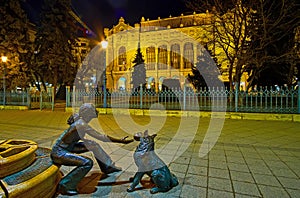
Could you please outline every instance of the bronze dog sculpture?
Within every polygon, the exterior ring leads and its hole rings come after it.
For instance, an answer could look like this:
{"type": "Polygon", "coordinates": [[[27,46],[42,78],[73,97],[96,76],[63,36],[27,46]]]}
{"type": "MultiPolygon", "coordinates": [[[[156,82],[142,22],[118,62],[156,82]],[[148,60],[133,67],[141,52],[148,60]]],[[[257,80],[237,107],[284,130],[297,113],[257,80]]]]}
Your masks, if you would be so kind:
{"type": "Polygon", "coordinates": [[[134,160],[138,168],[138,171],[131,180],[132,180],[132,184],[130,186],[127,190],[129,192],[134,192],[135,188],[139,183],[143,176],[146,174],[151,178],[151,180],[155,185],[155,187],[151,188],[150,193],[153,194],[159,192],[166,192],[178,185],[179,182],[174,174],[172,174],[166,164],[158,157],[154,151],[154,139],[156,136],[156,134],[149,136],[147,129],[144,134],[140,133],[135,134],[133,138],[137,141],[140,141],[140,143],[137,147],[134,154],[134,160]]]}

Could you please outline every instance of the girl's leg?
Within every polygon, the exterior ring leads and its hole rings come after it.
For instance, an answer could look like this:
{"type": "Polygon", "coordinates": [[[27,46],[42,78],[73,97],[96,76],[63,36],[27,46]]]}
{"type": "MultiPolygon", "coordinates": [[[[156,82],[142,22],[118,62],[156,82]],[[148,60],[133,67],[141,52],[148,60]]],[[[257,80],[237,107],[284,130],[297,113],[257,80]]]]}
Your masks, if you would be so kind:
{"type": "Polygon", "coordinates": [[[58,190],[63,194],[74,195],[78,194],[76,188],[78,184],[87,173],[89,172],[93,165],[93,161],[90,158],[81,156],[71,153],[66,152],[62,155],[57,156],[52,156],[54,163],[62,165],[71,166],[77,166],[60,181],[58,190]]]}

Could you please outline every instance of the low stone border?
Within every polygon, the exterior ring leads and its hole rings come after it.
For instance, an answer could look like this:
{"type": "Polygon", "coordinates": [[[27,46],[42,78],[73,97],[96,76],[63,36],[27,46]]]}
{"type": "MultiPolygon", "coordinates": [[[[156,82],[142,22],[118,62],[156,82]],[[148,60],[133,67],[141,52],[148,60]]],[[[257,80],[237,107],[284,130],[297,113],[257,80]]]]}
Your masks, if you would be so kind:
{"type": "MultiPolygon", "coordinates": [[[[201,118],[210,118],[213,113],[214,118],[223,118],[224,116],[224,112],[220,112],[192,111],[170,110],[165,111],[161,110],[136,109],[126,109],[116,108],[112,110],[111,108],[96,108],[99,112],[99,114],[115,114],[115,113],[123,115],[129,115],[127,114],[134,115],[147,116],[152,115],[159,116],[163,116],[168,115],[166,116],[183,117],[181,116],[189,117],[187,116],[195,117],[197,116],[201,118]]],[[[289,114],[255,113],[248,113],[230,112],[226,112],[225,114],[225,118],[228,119],[252,120],[264,120],[283,121],[300,122],[300,114],[289,114]]],[[[73,108],[69,107],[71,108],[66,108],[66,112],[73,112],[73,108]]]]}
{"type": "Polygon", "coordinates": [[[5,106],[7,105],[3,106],[5,105],[0,105],[0,110],[26,110],[30,109],[26,106],[13,106],[9,105],[5,106]]]}

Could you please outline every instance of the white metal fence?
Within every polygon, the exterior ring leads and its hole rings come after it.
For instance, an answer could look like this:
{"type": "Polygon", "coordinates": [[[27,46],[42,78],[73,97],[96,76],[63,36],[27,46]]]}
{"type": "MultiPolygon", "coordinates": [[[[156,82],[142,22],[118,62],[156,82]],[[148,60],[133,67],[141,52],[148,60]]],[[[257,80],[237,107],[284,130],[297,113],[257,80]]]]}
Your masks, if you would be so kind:
{"type": "Polygon", "coordinates": [[[29,89],[27,90],[9,92],[5,92],[5,95],[4,93],[0,91],[0,106],[26,106],[30,109],[41,109],[39,110],[46,109],[50,109],[54,110],[54,93],[53,88],[48,88],[48,90],[47,91],[37,92],[30,92],[29,89]]]}
{"type": "Polygon", "coordinates": [[[190,89],[184,88],[183,90],[179,89],[170,89],[158,92],[146,90],[130,91],[107,91],[106,94],[96,89],[85,90],[73,88],[72,91],[67,87],[66,102],[67,107],[78,106],[85,102],[93,102],[97,107],[118,108],[143,109],[161,109],[163,108],[169,110],[219,111],[242,112],[254,112],[277,113],[300,113],[300,88],[290,87],[277,88],[269,87],[260,87],[256,90],[248,91],[241,91],[237,89],[232,91],[227,89],[214,88],[201,90],[196,92],[190,89]]]}
{"type": "MultiPolygon", "coordinates": [[[[251,112],[280,113],[300,113],[300,88],[299,87],[284,87],[280,88],[268,87],[260,87],[256,90],[248,91],[241,91],[237,89],[232,91],[227,89],[214,88],[208,89],[203,88],[202,90],[196,92],[190,89],[184,88],[183,90],[179,89],[169,89],[158,92],[142,89],[135,91],[108,91],[104,93],[95,89],[85,89],[85,90],[67,87],[66,92],[66,107],[79,106],[85,102],[90,102],[95,103],[96,107],[142,109],[157,109],[176,110],[207,111],[251,112]]],[[[54,93],[51,88],[46,92],[30,93],[29,91],[13,92],[6,92],[5,96],[2,91],[0,93],[0,106],[10,105],[21,106],[28,106],[29,109],[54,109],[54,93]]]]}

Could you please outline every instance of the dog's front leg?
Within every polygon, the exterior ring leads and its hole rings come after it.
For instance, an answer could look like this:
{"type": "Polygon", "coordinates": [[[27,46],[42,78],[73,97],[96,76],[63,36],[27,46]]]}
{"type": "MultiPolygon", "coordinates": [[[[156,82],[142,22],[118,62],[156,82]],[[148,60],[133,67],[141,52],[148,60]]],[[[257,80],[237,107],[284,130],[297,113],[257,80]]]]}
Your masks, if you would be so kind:
{"type": "Polygon", "coordinates": [[[134,175],[133,180],[133,181],[129,188],[127,188],[127,192],[133,192],[136,186],[138,185],[144,174],[143,172],[138,172],[134,175]]]}

